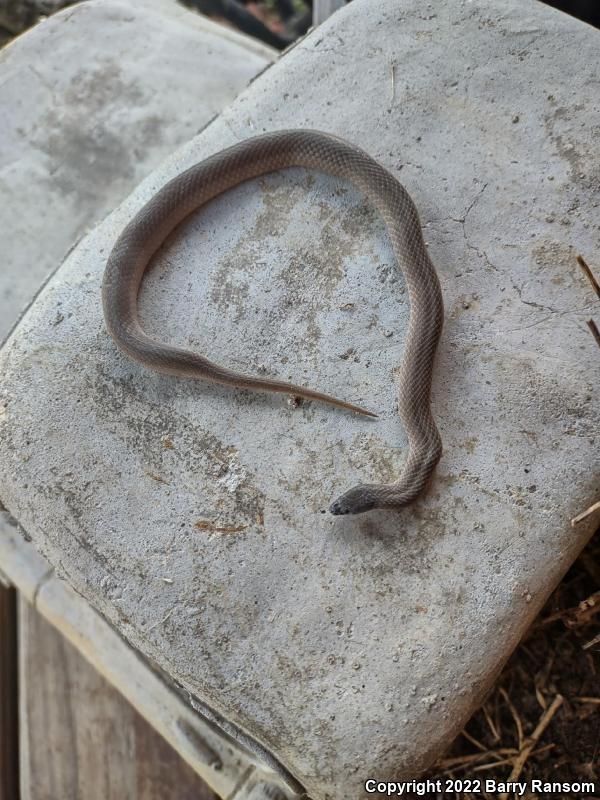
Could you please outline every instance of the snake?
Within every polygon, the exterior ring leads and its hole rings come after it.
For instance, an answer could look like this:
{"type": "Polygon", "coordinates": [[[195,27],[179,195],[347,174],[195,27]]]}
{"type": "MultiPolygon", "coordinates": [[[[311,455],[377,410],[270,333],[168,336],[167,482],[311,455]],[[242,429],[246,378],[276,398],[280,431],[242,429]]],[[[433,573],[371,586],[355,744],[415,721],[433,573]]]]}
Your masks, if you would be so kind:
{"type": "Polygon", "coordinates": [[[157,250],[183,220],[213,199],[245,181],[293,166],[318,171],[354,184],[375,207],[385,222],[397,263],[404,275],[410,307],[403,357],[398,377],[398,413],[409,441],[405,461],[396,483],[362,483],[348,490],[329,506],[333,515],[357,514],[376,509],[400,509],[417,498],[427,485],[442,452],[442,441],[431,410],[431,391],[435,354],[443,326],[443,299],[438,275],[426,249],[417,209],[407,190],[390,172],[363,150],[334,135],[305,128],[270,132],[243,140],[202,160],[171,179],[137,212],[119,235],[104,267],[102,299],[106,328],[116,344],[128,357],[157,372],[215,382],[245,389],[281,393],[321,402],[376,418],[376,413],[317,391],[280,380],[249,376],[215,364],[201,354],[176,347],[148,335],[143,329],[138,314],[138,295],[144,274],[157,250]]]}

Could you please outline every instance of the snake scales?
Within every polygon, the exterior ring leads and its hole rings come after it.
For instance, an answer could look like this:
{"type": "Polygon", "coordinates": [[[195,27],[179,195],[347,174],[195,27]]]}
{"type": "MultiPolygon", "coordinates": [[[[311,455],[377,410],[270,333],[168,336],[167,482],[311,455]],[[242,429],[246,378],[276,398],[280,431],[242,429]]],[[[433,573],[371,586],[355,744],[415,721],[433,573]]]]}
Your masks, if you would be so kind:
{"type": "Polygon", "coordinates": [[[415,499],[424,488],[441,455],[441,439],[430,410],[430,394],[434,357],[443,322],[442,295],[436,271],[426,251],[417,211],[407,191],[391,174],[360,149],[334,136],[310,130],[290,130],[271,133],[246,140],[193,166],[166,184],[137,214],[120,235],[108,259],[103,280],[103,307],[108,330],[119,347],[133,359],[159,372],[204,379],[234,386],[290,394],[320,401],[361,413],[376,416],[362,408],[318,392],[281,381],[247,376],[216,365],[201,355],[176,348],[148,336],[140,326],[137,309],[138,292],[144,274],[154,254],[174,228],[191,213],[222,193],[246,180],[287,167],[297,166],[321,171],[351,181],[372,201],[385,221],[397,260],[405,276],[411,307],[404,357],[399,376],[399,414],[407,432],[409,447],[403,470],[397,484],[361,484],[349,490],[330,506],[332,514],[360,513],[376,508],[397,509],[415,499]]]}

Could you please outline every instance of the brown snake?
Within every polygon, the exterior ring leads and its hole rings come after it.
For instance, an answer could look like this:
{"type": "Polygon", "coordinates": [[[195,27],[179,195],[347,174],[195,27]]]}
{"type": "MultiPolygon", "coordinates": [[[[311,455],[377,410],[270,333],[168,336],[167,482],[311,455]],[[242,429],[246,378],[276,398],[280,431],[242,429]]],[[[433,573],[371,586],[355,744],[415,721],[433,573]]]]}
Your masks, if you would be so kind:
{"type": "Polygon", "coordinates": [[[170,346],[147,335],[139,323],[137,301],[140,284],[151,259],[170,233],[190,214],[222,193],[244,181],[292,166],[318,170],[352,182],[371,200],[385,221],[397,260],[404,274],[410,299],[410,316],[403,361],[399,377],[399,414],[407,432],[409,449],[399,482],[391,484],[362,484],[348,491],[330,506],[332,514],[360,513],[376,508],[398,509],[416,498],[425,486],[441,455],[441,439],[431,413],[430,396],[434,356],[443,325],[443,305],[439,279],[426,251],[417,211],[407,191],[390,173],[360,149],[334,136],[311,130],[290,130],[270,133],[243,141],[196,164],[166,184],[136,215],[119,236],[107,262],[103,282],[103,309],[108,330],[119,347],[133,359],[157,371],[252,389],[284,393],[324,402],[371,416],[375,414],[322,393],[281,381],[247,376],[217,365],[200,355],[170,346]]]}

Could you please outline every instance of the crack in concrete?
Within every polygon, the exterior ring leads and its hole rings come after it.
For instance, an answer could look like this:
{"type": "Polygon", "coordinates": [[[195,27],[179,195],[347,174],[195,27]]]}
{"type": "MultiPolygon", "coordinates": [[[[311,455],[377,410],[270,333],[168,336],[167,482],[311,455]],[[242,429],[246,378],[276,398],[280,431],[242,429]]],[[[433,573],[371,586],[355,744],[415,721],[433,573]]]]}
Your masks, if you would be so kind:
{"type": "Polygon", "coordinates": [[[550,312],[552,314],[556,313],[560,313],[560,310],[555,308],[551,306],[547,306],[537,302],[533,301],[525,300],[522,295],[524,288],[524,284],[519,286],[515,283],[511,281],[513,288],[516,292],[520,301],[524,304],[538,309],[550,312]]]}
{"type": "Polygon", "coordinates": [[[480,200],[489,184],[487,181],[477,193],[466,209],[462,216],[457,218],[453,217],[448,217],[447,219],[461,225],[463,237],[467,248],[474,251],[480,259],[484,261],[485,265],[496,272],[501,272],[490,260],[486,250],[479,248],[472,243],[467,232],[466,226],[469,215],[480,200]]]}
{"type": "Polygon", "coordinates": [[[523,331],[535,327],[556,316],[562,317],[568,314],[577,313],[582,313],[597,308],[597,303],[591,303],[585,306],[563,310],[556,310],[542,318],[528,325],[518,327],[509,329],[502,329],[497,332],[504,334],[523,331]]]}
{"type": "Polygon", "coordinates": [[[478,202],[488,186],[488,182],[485,182],[482,187],[477,193],[465,211],[462,217],[457,218],[449,217],[454,221],[465,225],[469,215],[474,207],[478,202]]]}

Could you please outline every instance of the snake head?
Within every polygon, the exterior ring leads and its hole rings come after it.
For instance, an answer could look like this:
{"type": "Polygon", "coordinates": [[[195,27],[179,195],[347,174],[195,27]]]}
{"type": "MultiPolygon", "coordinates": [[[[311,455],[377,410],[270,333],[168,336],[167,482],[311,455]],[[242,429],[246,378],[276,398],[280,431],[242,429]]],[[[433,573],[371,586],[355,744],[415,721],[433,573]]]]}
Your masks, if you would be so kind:
{"type": "Polygon", "coordinates": [[[371,487],[367,485],[360,485],[348,491],[332,503],[329,510],[334,515],[342,515],[363,513],[376,507],[375,497],[371,487]]]}

